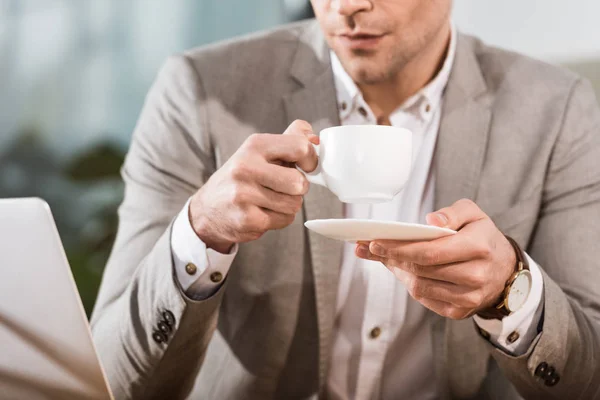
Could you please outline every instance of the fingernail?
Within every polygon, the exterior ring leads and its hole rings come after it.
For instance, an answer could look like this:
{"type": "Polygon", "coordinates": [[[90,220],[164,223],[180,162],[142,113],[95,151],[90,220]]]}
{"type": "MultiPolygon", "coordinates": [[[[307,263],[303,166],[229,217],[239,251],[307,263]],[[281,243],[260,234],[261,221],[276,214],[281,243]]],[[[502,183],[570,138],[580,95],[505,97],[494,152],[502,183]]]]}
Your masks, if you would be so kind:
{"type": "Polygon", "coordinates": [[[309,141],[314,144],[318,145],[320,143],[320,139],[319,136],[318,136],[313,133],[309,133],[308,136],[309,141]]]}
{"type": "Polygon", "coordinates": [[[363,257],[368,257],[369,253],[369,247],[363,244],[359,244],[357,248],[357,252],[358,256],[363,257]]]}
{"type": "Polygon", "coordinates": [[[371,243],[370,248],[371,253],[372,253],[379,256],[384,256],[385,254],[385,249],[381,246],[375,243],[371,243]]]}
{"type": "Polygon", "coordinates": [[[448,223],[448,219],[446,215],[442,213],[433,213],[429,215],[431,215],[433,220],[432,219],[433,224],[434,224],[441,227],[446,226],[448,223]]]}

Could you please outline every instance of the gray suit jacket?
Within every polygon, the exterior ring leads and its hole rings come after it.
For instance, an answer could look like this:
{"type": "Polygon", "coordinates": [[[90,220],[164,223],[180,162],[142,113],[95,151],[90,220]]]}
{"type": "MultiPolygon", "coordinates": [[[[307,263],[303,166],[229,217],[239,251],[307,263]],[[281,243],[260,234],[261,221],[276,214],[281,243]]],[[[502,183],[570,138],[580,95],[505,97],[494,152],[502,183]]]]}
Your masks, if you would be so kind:
{"type": "MultiPolygon", "coordinates": [[[[310,21],[192,51],[169,59],[148,96],[123,169],[126,191],[120,211],[119,233],[104,278],[92,320],[93,333],[111,385],[118,398],[130,398],[279,399],[310,398],[320,394],[328,372],[342,244],[305,231],[303,220],[342,217],[342,204],[325,189],[313,185],[295,222],[284,230],[268,232],[260,240],[242,245],[223,287],[207,301],[192,301],[182,293],[174,277],[170,245],[171,222],[186,201],[238,148],[253,132],[281,132],[296,118],[308,120],[316,131],[339,123],[329,53],[317,23],[310,21]],[[152,336],[167,309],[176,317],[167,343],[157,344],[152,336]]],[[[600,220],[600,112],[591,87],[572,73],[515,54],[490,47],[471,37],[460,34],[455,64],[446,92],[442,120],[434,159],[436,179],[436,207],[444,207],[463,197],[475,200],[503,232],[516,238],[543,269],[545,307],[542,330],[525,355],[515,358],[493,347],[476,329],[472,320],[452,321],[438,317],[433,326],[437,378],[449,397],[503,399],[523,398],[592,398],[600,396],[600,220]],[[555,386],[548,386],[534,371],[544,361],[561,379],[555,386]]]]}

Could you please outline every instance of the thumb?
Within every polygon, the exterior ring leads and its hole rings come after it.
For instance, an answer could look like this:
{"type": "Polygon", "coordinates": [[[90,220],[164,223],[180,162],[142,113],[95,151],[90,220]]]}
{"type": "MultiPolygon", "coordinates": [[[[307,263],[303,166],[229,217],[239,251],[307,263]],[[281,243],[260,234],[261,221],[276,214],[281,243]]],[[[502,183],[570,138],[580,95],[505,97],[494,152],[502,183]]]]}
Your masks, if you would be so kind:
{"type": "Polygon", "coordinates": [[[431,225],[457,230],[470,223],[486,218],[487,216],[473,201],[466,199],[461,199],[449,207],[443,208],[433,213],[427,214],[426,219],[427,223],[431,225]]]}
{"type": "Polygon", "coordinates": [[[439,227],[445,227],[448,223],[448,219],[446,215],[440,209],[440,211],[432,213],[427,214],[426,216],[426,220],[427,224],[439,227]]]}

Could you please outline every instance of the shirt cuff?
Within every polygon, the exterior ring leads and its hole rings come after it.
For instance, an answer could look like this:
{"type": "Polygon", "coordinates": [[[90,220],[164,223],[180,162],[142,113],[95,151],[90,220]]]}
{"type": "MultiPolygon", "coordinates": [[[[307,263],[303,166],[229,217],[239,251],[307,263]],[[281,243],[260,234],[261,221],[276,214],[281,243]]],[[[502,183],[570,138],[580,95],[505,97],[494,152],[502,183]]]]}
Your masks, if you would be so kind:
{"type": "Polygon", "coordinates": [[[473,317],[475,322],[481,330],[485,331],[485,335],[492,344],[510,354],[516,356],[524,354],[538,334],[538,327],[542,317],[544,301],[543,296],[543,278],[539,266],[526,254],[532,277],[532,286],[528,297],[525,303],[520,309],[501,320],[495,319],[485,319],[476,315],[473,317]]]}
{"type": "Polygon", "coordinates": [[[238,250],[238,244],[234,246],[228,254],[223,254],[211,249],[207,248],[205,243],[200,239],[193,229],[189,217],[189,207],[190,201],[189,199],[174,221],[171,237],[171,249],[176,278],[185,294],[193,300],[204,300],[216,293],[223,283],[238,250]]]}

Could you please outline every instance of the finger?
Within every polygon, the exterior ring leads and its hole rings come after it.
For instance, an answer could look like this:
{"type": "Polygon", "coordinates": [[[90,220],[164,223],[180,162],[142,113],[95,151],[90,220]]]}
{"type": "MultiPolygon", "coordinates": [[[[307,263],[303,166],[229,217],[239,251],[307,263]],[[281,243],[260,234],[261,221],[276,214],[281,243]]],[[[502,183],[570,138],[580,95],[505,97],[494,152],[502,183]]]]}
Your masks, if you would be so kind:
{"type": "Polygon", "coordinates": [[[294,163],[306,172],[311,172],[315,170],[318,164],[318,157],[312,143],[308,140],[306,136],[293,135],[268,135],[275,136],[270,138],[269,143],[264,143],[262,148],[265,158],[269,161],[282,161],[294,163]]]}
{"type": "Polygon", "coordinates": [[[270,230],[281,229],[291,224],[295,219],[295,215],[284,214],[252,205],[244,210],[239,219],[240,223],[239,230],[244,233],[263,233],[270,230]]]}
{"type": "MultiPolygon", "coordinates": [[[[410,262],[399,262],[395,260],[375,255],[369,251],[369,243],[358,243],[355,252],[358,257],[369,260],[382,262],[389,269],[397,275],[399,270],[415,276],[425,278],[456,284],[475,289],[481,288],[487,283],[488,278],[479,261],[470,261],[439,265],[422,265],[410,262]]],[[[401,280],[401,276],[396,276],[401,280]]]]}
{"type": "Polygon", "coordinates": [[[358,243],[355,252],[357,257],[367,260],[378,261],[382,263],[391,271],[398,276],[395,276],[405,284],[404,278],[405,274],[399,275],[401,270],[408,274],[423,278],[433,279],[453,283],[459,283],[460,280],[469,276],[462,263],[430,266],[417,264],[405,261],[397,261],[391,258],[385,258],[374,254],[369,251],[369,243],[358,243]]]}
{"type": "Polygon", "coordinates": [[[303,201],[303,197],[299,195],[295,196],[287,195],[259,185],[258,185],[251,189],[250,200],[252,203],[262,208],[283,214],[295,215],[301,209],[303,201]]]}
{"type": "Polygon", "coordinates": [[[292,224],[295,219],[295,215],[285,214],[279,213],[271,210],[263,209],[261,210],[266,214],[268,221],[268,226],[266,230],[275,230],[282,229],[292,224]]]}
{"type": "Polygon", "coordinates": [[[411,296],[416,300],[429,299],[446,302],[457,307],[466,308],[479,309],[486,299],[483,289],[475,289],[468,287],[447,282],[427,278],[419,277],[411,274],[403,273],[402,280],[411,296]]]}
{"type": "MultiPolygon", "coordinates": [[[[394,262],[377,256],[370,253],[366,243],[358,243],[356,249],[356,255],[364,259],[381,262],[389,269],[393,272],[397,279],[401,281],[406,287],[412,297],[416,300],[421,302],[426,301],[432,304],[443,304],[445,305],[441,312],[447,312],[449,309],[450,315],[457,316],[456,318],[461,318],[462,313],[465,313],[472,309],[479,309],[485,300],[482,289],[482,285],[469,286],[456,284],[448,281],[440,280],[434,278],[422,277],[411,272],[410,269],[404,269],[394,265],[394,262]],[[455,308],[459,308],[458,312],[455,308]]],[[[456,264],[442,267],[452,268],[457,275],[469,281],[471,275],[463,273],[466,268],[464,264],[456,264]]],[[[435,270],[439,267],[425,267],[423,269],[435,270]]],[[[484,279],[483,274],[479,274],[480,279],[484,279]]]]}
{"type": "Polygon", "coordinates": [[[496,234],[497,229],[491,219],[483,219],[470,224],[456,234],[430,241],[412,242],[392,241],[388,240],[371,242],[370,249],[373,254],[388,258],[392,258],[399,262],[411,262],[422,265],[440,265],[489,258],[492,253],[491,237],[496,234]]]}
{"type": "Polygon", "coordinates": [[[381,262],[385,264],[385,262],[388,260],[384,258],[377,256],[373,254],[369,251],[369,244],[367,243],[362,242],[357,244],[355,249],[355,253],[357,257],[368,260],[381,262]]]}
{"type": "Polygon", "coordinates": [[[319,137],[314,134],[311,124],[306,121],[302,120],[296,120],[290,124],[286,130],[282,135],[298,135],[307,137],[311,143],[319,144],[319,137]]]}
{"type": "Polygon", "coordinates": [[[304,174],[303,174],[295,168],[290,168],[269,163],[259,163],[252,172],[253,178],[256,182],[265,187],[277,192],[288,195],[299,195],[301,196],[307,193],[309,189],[309,183],[304,174]]]}
{"type": "Polygon", "coordinates": [[[316,159],[316,151],[305,135],[294,135],[290,134],[284,135],[264,133],[257,133],[250,136],[244,143],[244,149],[250,152],[251,155],[259,154],[269,162],[276,162],[280,161],[295,162],[314,154],[316,159]]]}
{"type": "Polygon", "coordinates": [[[426,218],[427,222],[431,225],[457,230],[470,223],[487,218],[487,215],[472,201],[468,199],[461,199],[456,202],[450,207],[443,208],[433,213],[428,214],[426,218]]]}
{"type": "Polygon", "coordinates": [[[313,133],[312,125],[305,120],[297,119],[290,124],[283,134],[286,135],[302,135],[304,136],[313,133]]]}
{"type": "MultiPolygon", "coordinates": [[[[355,254],[360,258],[367,260],[373,261],[380,262],[394,274],[398,280],[405,284],[409,283],[412,275],[417,275],[412,272],[415,270],[406,267],[402,268],[398,267],[398,264],[407,264],[405,263],[397,263],[395,260],[382,257],[375,255],[369,251],[369,242],[358,242],[355,250],[355,254]]],[[[418,267],[431,269],[434,267],[427,267],[418,266],[418,267]]]]}
{"type": "Polygon", "coordinates": [[[457,235],[445,237],[433,241],[425,242],[411,242],[384,240],[372,241],[369,248],[371,253],[378,256],[395,260],[397,262],[410,262],[416,264],[428,266],[448,264],[470,260],[475,257],[471,248],[468,235],[457,235]]]}
{"type": "Polygon", "coordinates": [[[396,269],[399,269],[419,277],[432,279],[451,283],[475,289],[485,286],[488,281],[485,270],[481,266],[480,261],[468,261],[449,264],[430,266],[421,265],[409,262],[391,262],[390,266],[396,269]]]}

